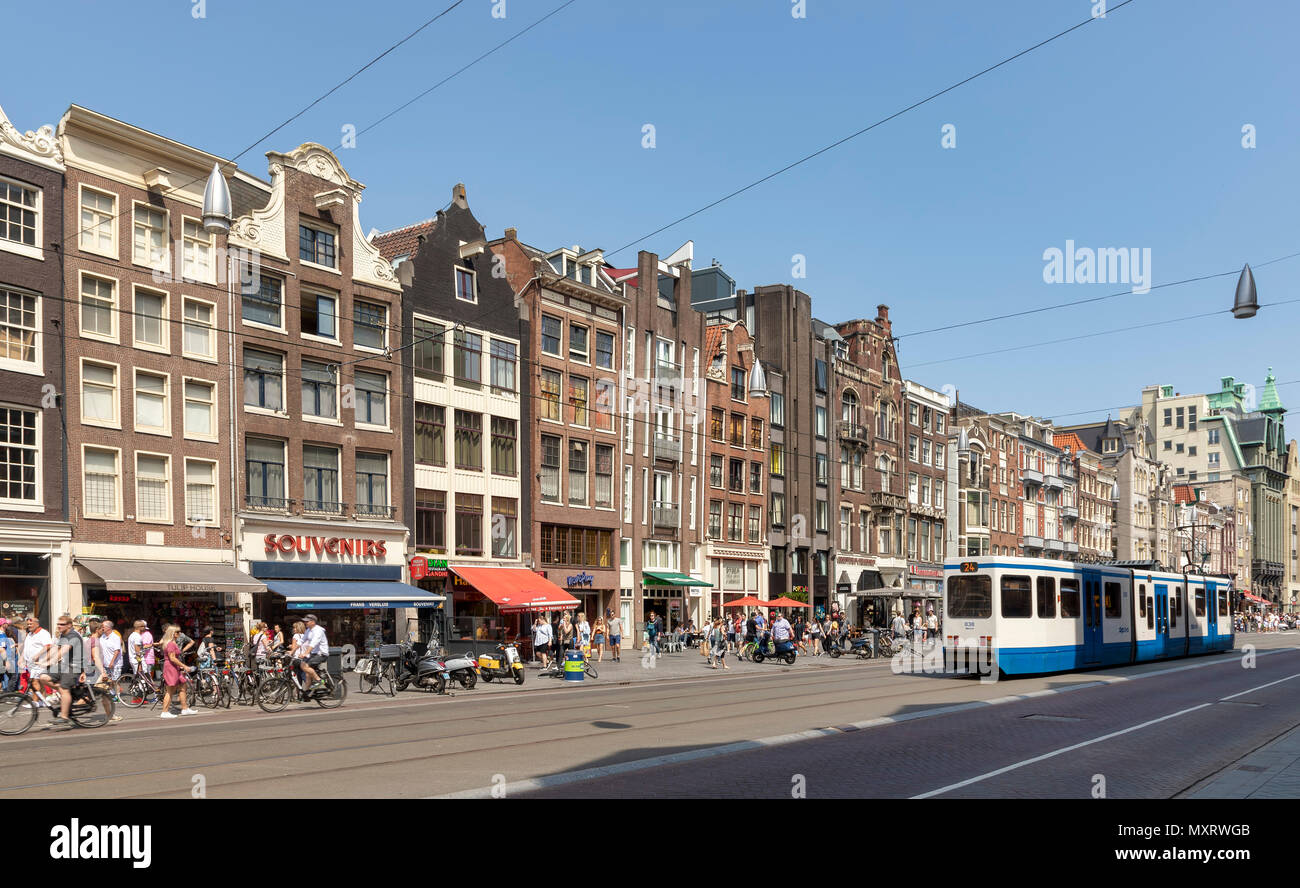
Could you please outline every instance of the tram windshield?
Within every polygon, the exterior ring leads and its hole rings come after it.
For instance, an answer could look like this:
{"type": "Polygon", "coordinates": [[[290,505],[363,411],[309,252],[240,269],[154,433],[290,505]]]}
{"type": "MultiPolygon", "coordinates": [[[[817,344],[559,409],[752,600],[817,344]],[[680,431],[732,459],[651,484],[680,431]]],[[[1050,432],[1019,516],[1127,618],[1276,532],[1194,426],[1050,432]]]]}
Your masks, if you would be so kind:
{"type": "Polygon", "coordinates": [[[987,575],[961,575],[948,578],[948,603],[947,616],[955,618],[979,618],[986,619],[992,617],[992,589],[991,578],[987,575]]]}

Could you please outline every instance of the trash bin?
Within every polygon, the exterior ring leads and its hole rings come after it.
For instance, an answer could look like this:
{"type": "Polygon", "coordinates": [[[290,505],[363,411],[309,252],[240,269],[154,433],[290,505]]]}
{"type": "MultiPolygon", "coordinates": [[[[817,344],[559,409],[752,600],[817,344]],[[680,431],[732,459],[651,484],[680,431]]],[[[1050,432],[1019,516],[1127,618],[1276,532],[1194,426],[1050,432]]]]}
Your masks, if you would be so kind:
{"type": "Polygon", "coordinates": [[[582,682],[585,678],[585,659],[581,650],[570,650],[565,652],[564,675],[564,680],[571,682],[582,682]]]}
{"type": "Polygon", "coordinates": [[[870,635],[871,655],[874,658],[878,656],[880,651],[879,641],[879,637],[882,630],[879,628],[872,628],[868,630],[870,635]]]}
{"type": "Polygon", "coordinates": [[[340,677],[343,673],[342,666],[342,656],[344,652],[344,647],[328,647],[326,668],[329,674],[340,677]]]}

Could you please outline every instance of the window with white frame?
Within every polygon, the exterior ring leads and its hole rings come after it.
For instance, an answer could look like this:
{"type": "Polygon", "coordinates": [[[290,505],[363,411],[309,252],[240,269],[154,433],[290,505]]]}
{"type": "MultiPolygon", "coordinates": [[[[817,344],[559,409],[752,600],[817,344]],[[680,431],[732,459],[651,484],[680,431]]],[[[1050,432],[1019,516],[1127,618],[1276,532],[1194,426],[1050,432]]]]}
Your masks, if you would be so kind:
{"type": "Polygon", "coordinates": [[[0,405],[0,440],[4,446],[0,447],[0,502],[11,504],[32,505],[41,502],[41,466],[40,419],[37,411],[15,406],[0,405]]]}
{"type": "Polygon", "coordinates": [[[164,434],[170,434],[169,420],[170,412],[168,408],[169,394],[169,376],[136,370],[134,380],[134,421],[136,431],[164,434]]]}
{"type": "Polygon", "coordinates": [[[243,366],[244,390],[244,406],[279,412],[284,411],[283,389],[284,359],[282,355],[245,348],[243,366]]]}
{"type": "Polygon", "coordinates": [[[387,397],[388,375],[383,373],[375,373],[357,370],[355,374],[355,406],[357,423],[379,426],[387,426],[387,397]]]}
{"type": "Polygon", "coordinates": [[[382,352],[386,344],[387,306],[382,304],[356,299],[354,303],[353,346],[382,352]]]}
{"type": "Polygon", "coordinates": [[[115,281],[83,273],[81,277],[80,330],[82,334],[100,338],[117,340],[116,322],[117,286],[115,281]]]}
{"type": "Polygon", "coordinates": [[[171,513],[169,487],[170,474],[169,457],[157,454],[136,453],[136,519],[140,521],[159,522],[170,522],[171,513]]]}
{"type": "Polygon", "coordinates": [[[332,419],[338,419],[337,384],[333,367],[327,363],[303,359],[302,366],[302,412],[304,416],[332,419]]]}
{"type": "Polygon", "coordinates": [[[312,336],[332,340],[338,340],[337,309],[337,296],[329,293],[304,291],[301,298],[300,319],[301,333],[305,336],[312,336]]]}
{"type": "Polygon", "coordinates": [[[134,294],[134,341],[136,346],[157,350],[166,350],[168,342],[167,293],[136,287],[134,294]]]}
{"type": "Polygon", "coordinates": [[[40,233],[41,191],[35,187],[12,179],[0,178],[0,241],[32,249],[20,251],[26,254],[34,253],[39,256],[40,233]]]}
{"type": "Polygon", "coordinates": [[[213,235],[207,232],[199,220],[195,219],[183,218],[182,245],[182,275],[187,280],[209,282],[214,281],[213,252],[213,235]]]}
{"type": "Polygon", "coordinates": [[[37,294],[0,286],[0,363],[36,370],[40,369],[39,349],[40,339],[40,300],[37,294]]]}
{"type": "Polygon", "coordinates": [[[184,328],[183,333],[183,349],[185,356],[216,360],[215,306],[211,303],[184,297],[183,302],[184,328]]]}
{"type": "Polygon", "coordinates": [[[167,212],[137,203],[134,207],[133,220],[133,263],[165,270],[169,265],[167,255],[167,212]]]}
{"type": "Polygon", "coordinates": [[[118,368],[114,365],[93,362],[82,360],[81,411],[83,424],[100,425],[117,427],[119,423],[118,392],[118,368]]]}
{"type": "Polygon", "coordinates": [[[356,510],[358,514],[385,517],[389,515],[388,498],[388,453],[367,453],[357,452],[356,457],[356,510]]]}
{"type": "Polygon", "coordinates": [[[90,518],[117,518],[121,513],[119,480],[120,476],[119,451],[115,449],[84,447],[83,488],[84,495],[82,510],[84,516],[90,518]]]}
{"type": "Polygon", "coordinates": [[[299,228],[299,260],[333,269],[336,268],[336,234],[319,227],[300,223],[299,228]]]}
{"type": "Polygon", "coordinates": [[[210,461],[186,458],[185,463],[185,506],[187,523],[213,525],[217,523],[217,463],[210,461]]]}
{"type": "Polygon", "coordinates": [[[194,379],[184,379],[184,433],[186,437],[193,437],[212,440],[216,435],[216,383],[194,379]]]}
{"type": "Polygon", "coordinates": [[[455,268],[455,276],[456,298],[461,301],[472,303],[477,303],[475,272],[461,268],[455,268]]]}
{"type": "Polygon", "coordinates": [[[283,329],[283,300],[284,280],[273,275],[259,273],[254,279],[250,273],[246,278],[241,299],[241,317],[244,322],[258,324],[278,329],[283,329]]]}
{"type": "Polygon", "coordinates": [[[80,198],[80,220],[79,245],[84,250],[116,258],[116,195],[82,186],[80,198]]]}

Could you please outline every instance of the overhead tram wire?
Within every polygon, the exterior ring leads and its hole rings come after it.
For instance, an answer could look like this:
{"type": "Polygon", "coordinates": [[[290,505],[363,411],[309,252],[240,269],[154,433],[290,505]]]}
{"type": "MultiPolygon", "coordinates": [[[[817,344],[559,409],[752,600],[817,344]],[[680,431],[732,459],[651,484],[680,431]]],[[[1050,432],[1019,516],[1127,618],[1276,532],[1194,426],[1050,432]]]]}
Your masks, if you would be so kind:
{"type": "MultiPolygon", "coordinates": [[[[1082,21],[938,91],[788,164],[691,212],[612,251],[606,255],[616,255],[652,237],[676,226],[842,145],[874,129],[992,72],[1097,20],[1091,17],[1082,21]]],[[[1124,0],[1106,9],[1108,13],[1113,13],[1135,1],[1124,0]]]]}
{"type": "MultiPolygon", "coordinates": [[[[905,333],[893,338],[897,340],[983,324],[1093,303],[1130,295],[1136,295],[1132,289],[1114,293],[998,315],[905,333]]],[[[1198,276],[1151,286],[1149,290],[1154,290],[1240,274],[1240,268],[1226,271],[1198,276]]],[[[1300,256],[1300,251],[1292,253],[1252,265],[1252,268],[1259,268],[1300,256]]]]}
{"type": "MultiPolygon", "coordinates": [[[[227,160],[235,161],[301,116],[375,64],[459,6],[466,0],[455,0],[450,5],[357,69],[332,87],[227,160]]],[[[81,234],[88,233],[106,223],[100,222],[88,228],[82,229],[59,240],[58,245],[65,245],[74,237],[79,239],[81,234]]],[[[207,174],[180,185],[170,188],[168,193],[173,193],[207,179],[207,174]]],[[[125,209],[108,220],[114,222],[126,215],[131,210],[125,209]]],[[[49,245],[42,249],[58,250],[59,246],[49,245]]]]}

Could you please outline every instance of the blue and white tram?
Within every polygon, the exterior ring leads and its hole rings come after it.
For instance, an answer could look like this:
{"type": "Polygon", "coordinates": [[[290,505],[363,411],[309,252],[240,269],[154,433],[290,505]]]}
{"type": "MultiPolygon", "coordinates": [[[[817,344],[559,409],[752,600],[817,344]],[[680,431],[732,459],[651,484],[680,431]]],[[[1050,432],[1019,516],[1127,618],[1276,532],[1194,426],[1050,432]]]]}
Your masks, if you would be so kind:
{"type": "Polygon", "coordinates": [[[990,651],[1002,673],[1033,674],[1134,663],[1231,650],[1234,642],[1228,578],[1166,572],[1143,567],[1097,564],[1008,556],[983,556],[945,563],[944,645],[949,651],[975,650],[986,657],[990,651]]]}

